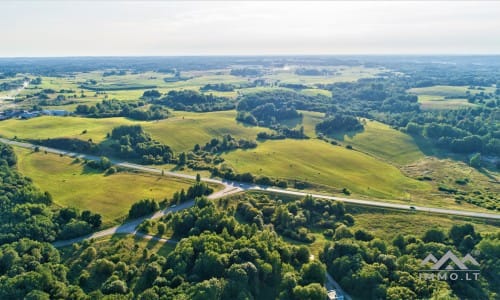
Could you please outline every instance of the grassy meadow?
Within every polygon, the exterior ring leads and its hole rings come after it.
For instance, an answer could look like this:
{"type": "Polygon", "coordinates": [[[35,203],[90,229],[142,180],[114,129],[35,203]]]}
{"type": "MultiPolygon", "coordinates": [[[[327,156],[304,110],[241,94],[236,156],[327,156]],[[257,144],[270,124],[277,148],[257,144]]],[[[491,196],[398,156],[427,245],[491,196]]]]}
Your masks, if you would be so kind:
{"type": "Polygon", "coordinates": [[[150,198],[161,200],[166,197],[170,198],[174,192],[188,188],[193,182],[184,179],[133,172],[121,172],[106,176],[102,173],[86,167],[69,157],[64,157],[54,154],[40,152],[36,153],[30,150],[14,147],[16,153],[18,157],[18,169],[22,174],[31,178],[36,186],[43,191],[47,191],[51,194],[56,205],[64,207],[75,207],[81,210],[89,209],[102,215],[104,226],[115,224],[126,216],[131,205],[141,199],[150,198]]]}
{"type": "Polygon", "coordinates": [[[308,140],[288,140],[266,141],[260,144],[256,149],[234,151],[223,155],[227,163],[239,172],[250,172],[254,174],[290,179],[296,179],[339,189],[346,187],[355,193],[380,198],[395,199],[407,197],[407,192],[419,190],[430,190],[430,185],[405,177],[397,168],[363,153],[338,146],[334,146],[322,141],[314,139],[308,140]]]}
{"type": "Polygon", "coordinates": [[[107,118],[97,119],[93,118],[71,117],[42,116],[41,117],[24,120],[11,119],[0,122],[0,135],[8,138],[12,138],[16,136],[23,139],[42,139],[63,137],[70,138],[74,138],[84,140],[92,139],[96,143],[102,141],[106,138],[106,134],[116,127],[122,125],[128,125],[135,124],[140,122],[130,120],[123,118],[107,118]],[[84,129],[88,132],[83,133],[84,129]]]}
{"type": "Polygon", "coordinates": [[[440,228],[447,232],[453,225],[460,225],[466,223],[472,223],[478,232],[485,233],[491,232],[492,233],[498,232],[499,223],[494,221],[454,216],[448,216],[440,214],[434,214],[423,212],[408,212],[396,210],[377,208],[370,208],[351,205],[346,205],[347,211],[353,215],[355,219],[353,230],[363,229],[372,233],[377,237],[387,240],[392,240],[397,234],[411,234],[417,236],[422,236],[429,228],[440,228]]]}
{"type": "Polygon", "coordinates": [[[491,87],[485,87],[479,88],[464,86],[449,86],[437,85],[435,86],[409,89],[408,92],[418,95],[418,100],[421,105],[422,109],[456,109],[468,107],[474,107],[478,104],[470,103],[466,100],[467,92],[473,95],[483,92],[486,93],[494,93],[495,88],[491,87]]]}
{"type": "Polygon", "coordinates": [[[375,121],[365,120],[364,130],[359,132],[340,134],[334,137],[345,144],[351,145],[356,149],[367,153],[381,159],[401,165],[412,162],[424,157],[424,153],[419,148],[417,144],[411,136],[395,129],[385,124],[375,121]]]}
{"type": "Polygon", "coordinates": [[[229,134],[236,138],[255,139],[258,132],[270,130],[262,127],[248,126],[235,120],[236,113],[233,109],[232,111],[226,111],[205,113],[175,112],[174,116],[165,120],[144,123],[143,126],[154,138],[170,146],[176,151],[185,151],[192,150],[195,144],[203,145],[215,137],[220,137],[224,135],[229,134]]]}

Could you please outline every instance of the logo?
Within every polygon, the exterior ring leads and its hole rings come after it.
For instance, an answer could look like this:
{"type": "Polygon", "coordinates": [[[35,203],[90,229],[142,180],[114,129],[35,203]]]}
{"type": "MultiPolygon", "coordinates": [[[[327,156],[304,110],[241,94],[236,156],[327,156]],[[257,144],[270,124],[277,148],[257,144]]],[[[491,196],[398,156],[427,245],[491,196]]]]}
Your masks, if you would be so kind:
{"type": "Polygon", "coordinates": [[[431,263],[433,264],[430,269],[420,270],[420,279],[429,280],[450,280],[454,281],[459,280],[464,280],[468,281],[473,280],[478,280],[479,274],[479,264],[475,258],[469,253],[460,259],[450,251],[447,251],[439,260],[432,254],[428,254],[422,261],[420,265],[424,267],[431,263]],[[466,264],[474,266],[471,270],[466,264]]]}

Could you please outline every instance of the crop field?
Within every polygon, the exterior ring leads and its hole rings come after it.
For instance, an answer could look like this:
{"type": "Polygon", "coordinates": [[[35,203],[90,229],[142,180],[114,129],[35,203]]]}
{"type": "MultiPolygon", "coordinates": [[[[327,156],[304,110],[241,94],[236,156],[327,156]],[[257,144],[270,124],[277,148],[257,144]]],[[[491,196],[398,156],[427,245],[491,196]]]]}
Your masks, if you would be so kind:
{"type": "Polygon", "coordinates": [[[398,169],[390,165],[365,154],[338,146],[334,146],[322,141],[313,139],[309,140],[292,140],[267,141],[260,143],[258,148],[244,151],[239,150],[223,155],[227,163],[234,167],[238,172],[250,172],[257,175],[261,175],[306,181],[340,189],[345,187],[357,194],[361,194],[378,198],[396,199],[405,197],[409,191],[424,190],[429,190],[430,186],[425,183],[410,179],[401,174],[398,169]]]}
{"type": "Polygon", "coordinates": [[[103,218],[104,227],[117,223],[125,216],[133,203],[145,198],[152,198],[159,200],[172,196],[174,192],[187,188],[192,184],[189,180],[158,176],[143,173],[121,172],[106,176],[102,173],[86,167],[69,157],[63,157],[54,154],[36,153],[29,150],[14,147],[15,151],[18,157],[18,169],[22,174],[31,178],[36,186],[43,191],[47,191],[51,194],[56,205],[64,207],[74,207],[82,210],[89,209],[94,212],[101,214],[103,218]]]}
{"type": "Polygon", "coordinates": [[[340,134],[334,137],[342,143],[351,145],[355,148],[381,159],[398,164],[406,164],[417,160],[425,156],[424,155],[412,137],[380,122],[365,120],[364,126],[364,130],[360,132],[340,134]]]}

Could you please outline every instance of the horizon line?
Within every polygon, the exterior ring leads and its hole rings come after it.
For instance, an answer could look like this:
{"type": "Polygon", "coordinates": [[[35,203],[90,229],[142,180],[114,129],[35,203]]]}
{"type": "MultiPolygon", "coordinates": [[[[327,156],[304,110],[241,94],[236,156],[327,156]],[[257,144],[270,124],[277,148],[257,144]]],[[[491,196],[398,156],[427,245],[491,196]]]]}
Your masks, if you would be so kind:
{"type": "Polygon", "coordinates": [[[462,56],[468,57],[479,56],[500,56],[500,52],[496,53],[361,53],[349,54],[345,53],[333,54],[176,54],[154,55],[132,55],[128,54],[120,55],[68,55],[42,56],[0,56],[0,59],[25,59],[48,58],[164,58],[187,57],[332,57],[341,56],[345,57],[362,56],[368,57],[369,56],[406,56],[415,57],[422,56],[426,57],[441,56],[451,56],[455,57],[462,56]]]}

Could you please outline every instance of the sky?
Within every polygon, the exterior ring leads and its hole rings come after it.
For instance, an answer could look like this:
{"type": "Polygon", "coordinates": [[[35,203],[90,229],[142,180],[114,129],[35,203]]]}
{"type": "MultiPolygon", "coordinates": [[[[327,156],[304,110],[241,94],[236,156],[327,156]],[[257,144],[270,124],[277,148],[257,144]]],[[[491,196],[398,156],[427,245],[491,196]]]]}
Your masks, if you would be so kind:
{"type": "Polygon", "coordinates": [[[275,1],[183,1],[87,1],[1,0],[0,5],[0,57],[65,56],[233,55],[356,54],[500,54],[500,1],[393,1],[275,1]]]}

